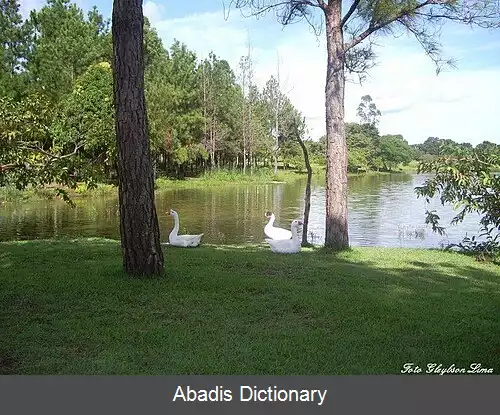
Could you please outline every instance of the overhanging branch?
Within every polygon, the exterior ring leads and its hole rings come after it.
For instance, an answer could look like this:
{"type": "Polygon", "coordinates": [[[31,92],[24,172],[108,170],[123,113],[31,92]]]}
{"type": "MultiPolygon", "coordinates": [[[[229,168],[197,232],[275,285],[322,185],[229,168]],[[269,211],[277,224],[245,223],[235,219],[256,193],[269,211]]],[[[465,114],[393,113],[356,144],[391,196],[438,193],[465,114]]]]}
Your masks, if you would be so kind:
{"type": "Polygon", "coordinates": [[[415,6],[411,8],[404,8],[398,13],[382,21],[378,22],[371,22],[368,28],[363,32],[348,42],[344,44],[344,51],[347,51],[360,43],[369,36],[373,33],[406,16],[409,16],[416,11],[424,7],[432,5],[443,4],[449,4],[455,0],[426,0],[426,1],[415,6]]]}
{"type": "Polygon", "coordinates": [[[75,147],[73,152],[67,154],[61,155],[51,153],[38,146],[34,146],[31,144],[25,142],[21,142],[23,149],[34,152],[42,154],[48,157],[50,162],[57,160],[61,160],[75,155],[81,147],[83,147],[84,143],[75,143],[75,147]]]}

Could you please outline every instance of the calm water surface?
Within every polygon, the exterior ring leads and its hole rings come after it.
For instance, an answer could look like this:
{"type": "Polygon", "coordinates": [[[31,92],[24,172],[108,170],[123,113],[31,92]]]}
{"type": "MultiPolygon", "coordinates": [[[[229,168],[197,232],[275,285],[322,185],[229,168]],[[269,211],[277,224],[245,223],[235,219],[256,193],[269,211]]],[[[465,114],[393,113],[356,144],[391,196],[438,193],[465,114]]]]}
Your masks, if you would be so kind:
{"type": "MultiPolygon", "coordinates": [[[[376,176],[354,177],[349,179],[349,233],[351,246],[438,247],[442,244],[460,241],[467,233],[477,233],[479,216],[470,216],[459,226],[450,226],[449,222],[455,213],[450,206],[443,207],[436,199],[428,206],[424,199],[416,199],[414,187],[422,184],[427,176],[412,174],[393,174],[376,176]],[[447,236],[436,235],[424,223],[426,209],[436,209],[442,220],[442,225],[447,226],[447,236]]],[[[173,225],[173,219],[166,214],[170,208],[177,210],[180,216],[180,233],[204,233],[203,242],[217,244],[262,243],[264,238],[263,228],[266,222],[265,211],[272,210],[277,215],[276,225],[290,229],[290,221],[303,215],[305,178],[294,183],[286,184],[231,186],[196,189],[175,189],[158,192],[156,204],[160,225],[162,241],[168,241],[168,235],[173,225]]],[[[7,203],[0,206],[0,240],[15,240],[66,237],[86,237],[95,236],[119,239],[118,201],[116,195],[99,198],[76,200],[77,205],[74,209],[59,201],[41,201],[19,204],[7,203]]],[[[325,199],[324,181],[316,177],[313,181],[309,232],[308,240],[319,245],[324,241],[325,199]]]]}

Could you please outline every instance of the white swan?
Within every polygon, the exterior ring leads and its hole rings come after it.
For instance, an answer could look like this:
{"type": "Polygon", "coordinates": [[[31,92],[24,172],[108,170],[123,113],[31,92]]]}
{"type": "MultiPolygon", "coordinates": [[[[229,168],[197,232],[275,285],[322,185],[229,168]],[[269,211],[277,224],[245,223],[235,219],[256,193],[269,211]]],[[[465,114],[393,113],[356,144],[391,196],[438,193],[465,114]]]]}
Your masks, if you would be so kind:
{"type": "Polygon", "coordinates": [[[174,217],[175,225],[173,229],[169,235],[169,241],[170,245],[181,247],[195,247],[199,245],[201,241],[201,239],[204,234],[196,235],[178,235],[179,227],[179,217],[177,212],[171,209],[170,210],[169,215],[174,217]]]}
{"type": "Polygon", "coordinates": [[[292,239],[286,240],[282,240],[264,239],[270,246],[272,251],[276,253],[285,253],[283,254],[292,253],[296,253],[300,252],[301,248],[301,241],[298,236],[298,227],[304,223],[300,220],[294,220],[291,224],[291,229],[292,239]]]}
{"type": "Polygon", "coordinates": [[[270,219],[264,228],[264,232],[267,237],[274,240],[288,240],[292,238],[292,233],[288,230],[281,228],[275,227],[273,226],[275,219],[275,215],[271,212],[266,212],[265,216],[270,219]]]}

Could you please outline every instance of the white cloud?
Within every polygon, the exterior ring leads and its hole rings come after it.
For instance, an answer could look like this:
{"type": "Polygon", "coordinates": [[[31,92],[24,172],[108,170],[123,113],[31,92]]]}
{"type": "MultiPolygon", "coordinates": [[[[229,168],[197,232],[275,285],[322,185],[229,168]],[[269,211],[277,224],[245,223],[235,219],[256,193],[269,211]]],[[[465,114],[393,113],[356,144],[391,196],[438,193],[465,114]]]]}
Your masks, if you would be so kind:
{"type": "Polygon", "coordinates": [[[476,144],[484,140],[500,142],[494,120],[497,116],[496,96],[500,93],[500,85],[497,80],[500,75],[500,69],[487,69],[471,71],[452,70],[436,76],[431,61],[422,53],[411,53],[397,56],[397,50],[392,49],[383,53],[380,65],[372,70],[371,79],[364,87],[352,86],[348,89],[346,104],[348,118],[354,119],[357,102],[364,92],[370,94],[382,112],[380,127],[381,133],[401,133],[411,143],[421,142],[430,136],[438,136],[442,138],[449,138],[459,142],[467,141],[476,144]]]}
{"type": "Polygon", "coordinates": [[[161,21],[162,16],[165,11],[165,7],[154,2],[149,0],[144,3],[143,8],[143,12],[144,16],[146,16],[153,25],[158,22],[161,21]]]}
{"type": "Polygon", "coordinates": [[[213,51],[224,59],[228,60],[234,69],[236,69],[239,58],[246,51],[247,34],[245,30],[237,26],[232,22],[224,20],[222,10],[221,12],[211,13],[192,14],[186,17],[170,19],[159,21],[153,24],[163,41],[166,48],[169,48],[175,38],[176,39],[186,44],[188,48],[195,51],[200,58],[207,57],[210,51],[213,51]]]}

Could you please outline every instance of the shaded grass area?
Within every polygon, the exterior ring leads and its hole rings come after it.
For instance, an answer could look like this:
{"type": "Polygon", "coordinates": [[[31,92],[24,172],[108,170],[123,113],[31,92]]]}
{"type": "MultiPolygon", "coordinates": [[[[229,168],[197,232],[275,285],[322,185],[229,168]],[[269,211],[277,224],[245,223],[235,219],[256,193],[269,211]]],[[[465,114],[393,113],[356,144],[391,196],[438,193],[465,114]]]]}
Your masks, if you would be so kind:
{"type": "Polygon", "coordinates": [[[451,252],[378,248],[360,248],[339,254],[309,248],[298,255],[280,256],[261,246],[203,246],[192,250],[165,246],[166,276],[151,280],[131,279],[122,274],[119,242],[101,239],[12,242],[0,244],[0,351],[0,374],[272,374],[276,375],[339,374],[397,374],[408,361],[422,366],[433,362],[465,368],[475,362],[500,372],[500,275],[498,267],[451,252]]]}

